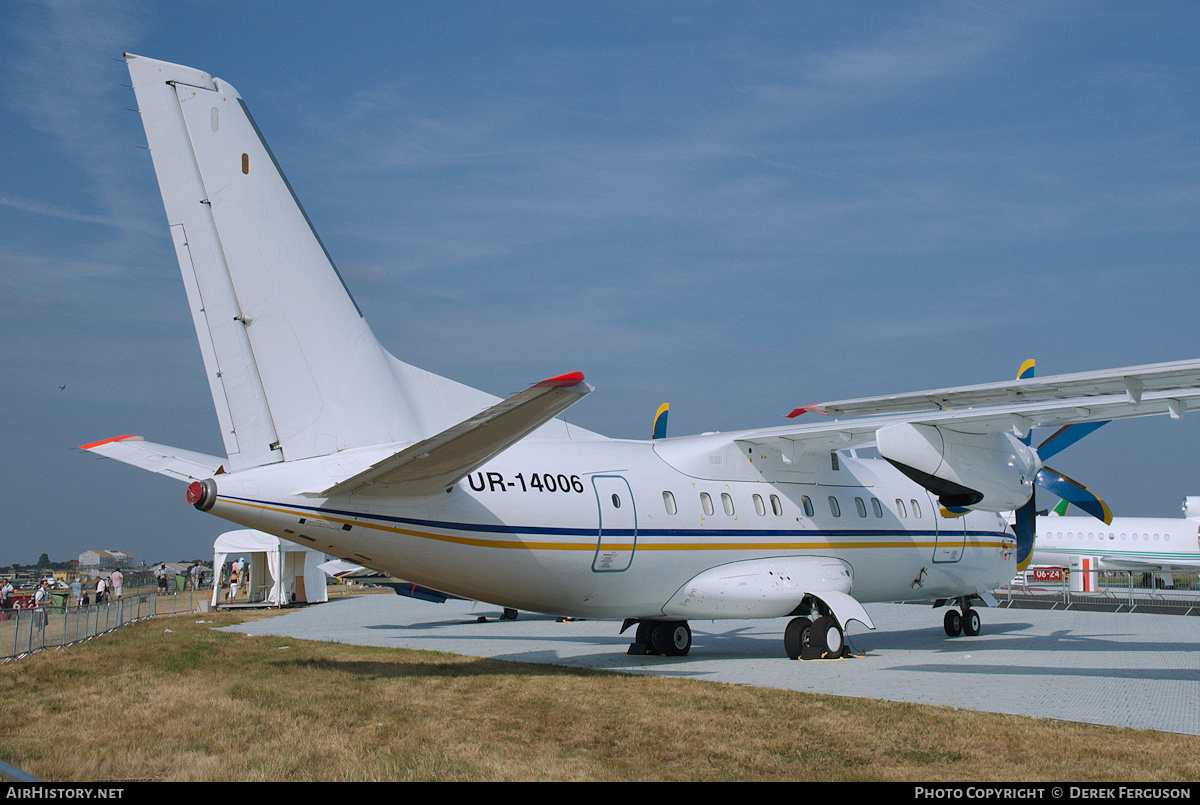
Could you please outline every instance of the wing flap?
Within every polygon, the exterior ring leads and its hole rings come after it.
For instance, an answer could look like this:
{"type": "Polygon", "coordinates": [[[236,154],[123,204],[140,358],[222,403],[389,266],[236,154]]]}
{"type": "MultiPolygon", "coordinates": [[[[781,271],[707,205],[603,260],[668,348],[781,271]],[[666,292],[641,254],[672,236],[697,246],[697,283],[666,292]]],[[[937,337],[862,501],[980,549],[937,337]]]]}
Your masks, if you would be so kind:
{"type": "Polygon", "coordinates": [[[425,495],[447,488],[590,393],[594,388],[585,382],[582,373],[575,372],[543,381],[431,437],[397,452],[360,473],[322,491],[318,495],[326,497],[350,493],[369,485],[387,487],[390,493],[404,495],[425,495]]]}

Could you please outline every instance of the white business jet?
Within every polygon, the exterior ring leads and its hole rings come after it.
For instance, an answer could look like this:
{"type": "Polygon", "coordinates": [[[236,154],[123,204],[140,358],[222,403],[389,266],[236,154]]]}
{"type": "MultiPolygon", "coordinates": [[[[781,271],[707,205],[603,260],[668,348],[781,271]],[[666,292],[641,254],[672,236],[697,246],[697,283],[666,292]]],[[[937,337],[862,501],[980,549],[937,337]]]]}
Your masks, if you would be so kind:
{"type": "Polygon", "coordinates": [[[988,591],[1009,580],[1032,547],[1032,529],[1010,528],[1000,513],[1027,506],[1036,478],[1058,478],[1024,440],[1035,427],[1169,413],[1200,405],[1200,360],[806,406],[828,417],[771,428],[641,440],[608,439],[555,418],[593,389],[578,371],[555,376],[504,400],[401,362],[378,344],[235,88],[199,70],[129,55],[127,60],[228,455],[206,456],[126,435],[83,446],[86,450],[179,479],[195,508],[449,595],[516,609],[572,617],[623,620],[622,631],[637,625],[629,652],[682,655],[692,646],[689,619],[791,618],[784,630],[785,652],[792,658],[844,655],[844,629],[852,620],[874,629],[863,602],[917,600],[957,604],[947,616],[947,631],[979,632],[975,602],[993,603],[988,591]],[[883,460],[854,457],[851,449],[875,444],[883,460]],[[940,516],[939,505],[966,511],[950,520],[940,516]]]}
{"type": "Polygon", "coordinates": [[[1065,500],[1048,515],[1037,517],[1037,537],[1031,566],[1077,567],[1081,558],[1091,558],[1088,568],[1092,570],[1109,571],[1164,572],[1200,569],[1200,496],[1184,498],[1182,518],[1168,518],[1116,517],[1106,525],[1091,517],[1064,516],[1067,509],[1065,500]]]}

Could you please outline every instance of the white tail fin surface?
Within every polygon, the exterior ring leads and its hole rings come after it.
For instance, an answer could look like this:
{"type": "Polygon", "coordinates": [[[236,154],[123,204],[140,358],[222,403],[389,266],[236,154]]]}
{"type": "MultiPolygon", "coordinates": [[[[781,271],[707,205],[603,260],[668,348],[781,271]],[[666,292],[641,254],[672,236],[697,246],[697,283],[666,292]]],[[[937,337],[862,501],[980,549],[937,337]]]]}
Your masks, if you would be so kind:
{"type": "Polygon", "coordinates": [[[232,470],[321,455],[365,445],[419,441],[498,402],[497,397],[402,363],[386,352],[373,335],[236,89],[198,70],[126,54],[126,58],[159,184],[232,470]]]}

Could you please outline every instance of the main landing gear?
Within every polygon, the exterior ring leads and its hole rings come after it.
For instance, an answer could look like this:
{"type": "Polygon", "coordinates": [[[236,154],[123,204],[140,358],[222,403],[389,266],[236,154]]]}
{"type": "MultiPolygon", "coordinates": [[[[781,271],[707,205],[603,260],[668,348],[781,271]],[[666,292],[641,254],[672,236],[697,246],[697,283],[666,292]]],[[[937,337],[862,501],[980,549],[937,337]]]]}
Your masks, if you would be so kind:
{"type": "Polygon", "coordinates": [[[822,615],[813,620],[807,617],[797,617],[788,622],[784,634],[784,645],[787,656],[791,659],[830,659],[845,656],[846,650],[844,630],[832,615],[822,615]]]}
{"type": "Polygon", "coordinates": [[[981,622],[978,612],[973,609],[969,600],[964,598],[957,600],[962,610],[949,609],[944,618],[944,630],[948,636],[953,637],[960,635],[975,636],[979,634],[981,627],[981,622]]]}
{"type": "Polygon", "coordinates": [[[624,632],[630,625],[636,623],[637,627],[634,640],[627,651],[627,655],[648,655],[685,656],[689,652],[692,641],[692,635],[690,627],[686,621],[667,621],[627,620],[620,631],[624,632]]]}
{"type": "MultiPolygon", "coordinates": [[[[785,650],[790,659],[829,659],[847,656],[844,630],[833,615],[821,615],[811,619],[807,617],[796,617],[789,622],[784,633],[785,650]]],[[[692,641],[691,629],[686,621],[659,621],[627,619],[622,626],[621,633],[636,624],[635,637],[626,654],[637,656],[645,655],[684,656],[688,654],[692,641]]]]}

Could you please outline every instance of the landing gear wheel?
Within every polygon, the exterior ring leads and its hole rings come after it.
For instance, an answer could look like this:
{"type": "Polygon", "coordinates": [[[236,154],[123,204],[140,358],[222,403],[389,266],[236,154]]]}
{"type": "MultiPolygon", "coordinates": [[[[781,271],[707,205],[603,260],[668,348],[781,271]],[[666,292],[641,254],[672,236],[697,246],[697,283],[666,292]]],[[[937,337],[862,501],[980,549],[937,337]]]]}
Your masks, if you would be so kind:
{"type": "Polygon", "coordinates": [[[804,649],[810,645],[812,625],[812,621],[806,617],[797,617],[788,622],[784,634],[784,645],[787,656],[793,660],[801,658],[804,649]]]}
{"type": "Polygon", "coordinates": [[[518,610],[511,608],[504,608],[501,618],[503,620],[516,620],[518,616],[518,610]]]}
{"type": "Polygon", "coordinates": [[[690,627],[685,620],[677,622],[662,622],[655,625],[650,635],[651,645],[656,652],[669,656],[685,656],[690,649],[692,638],[690,627]]]}
{"type": "Polygon", "coordinates": [[[832,616],[822,616],[813,623],[811,633],[811,641],[813,645],[822,650],[830,657],[836,657],[841,656],[844,646],[844,634],[842,628],[832,616]]]}
{"type": "Polygon", "coordinates": [[[981,627],[981,622],[978,613],[972,609],[968,609],[963,612],[961,617],[963,633],[968,636],[975,636],[979,634],[981,627]]]}
{"type": "Polygon", "coordinates": [[[963,625],[961,616],[957,610],[949,609],[944,618],[944,629],[946,634],[951,637],[955,637],[961,634],[963,625]]]}

